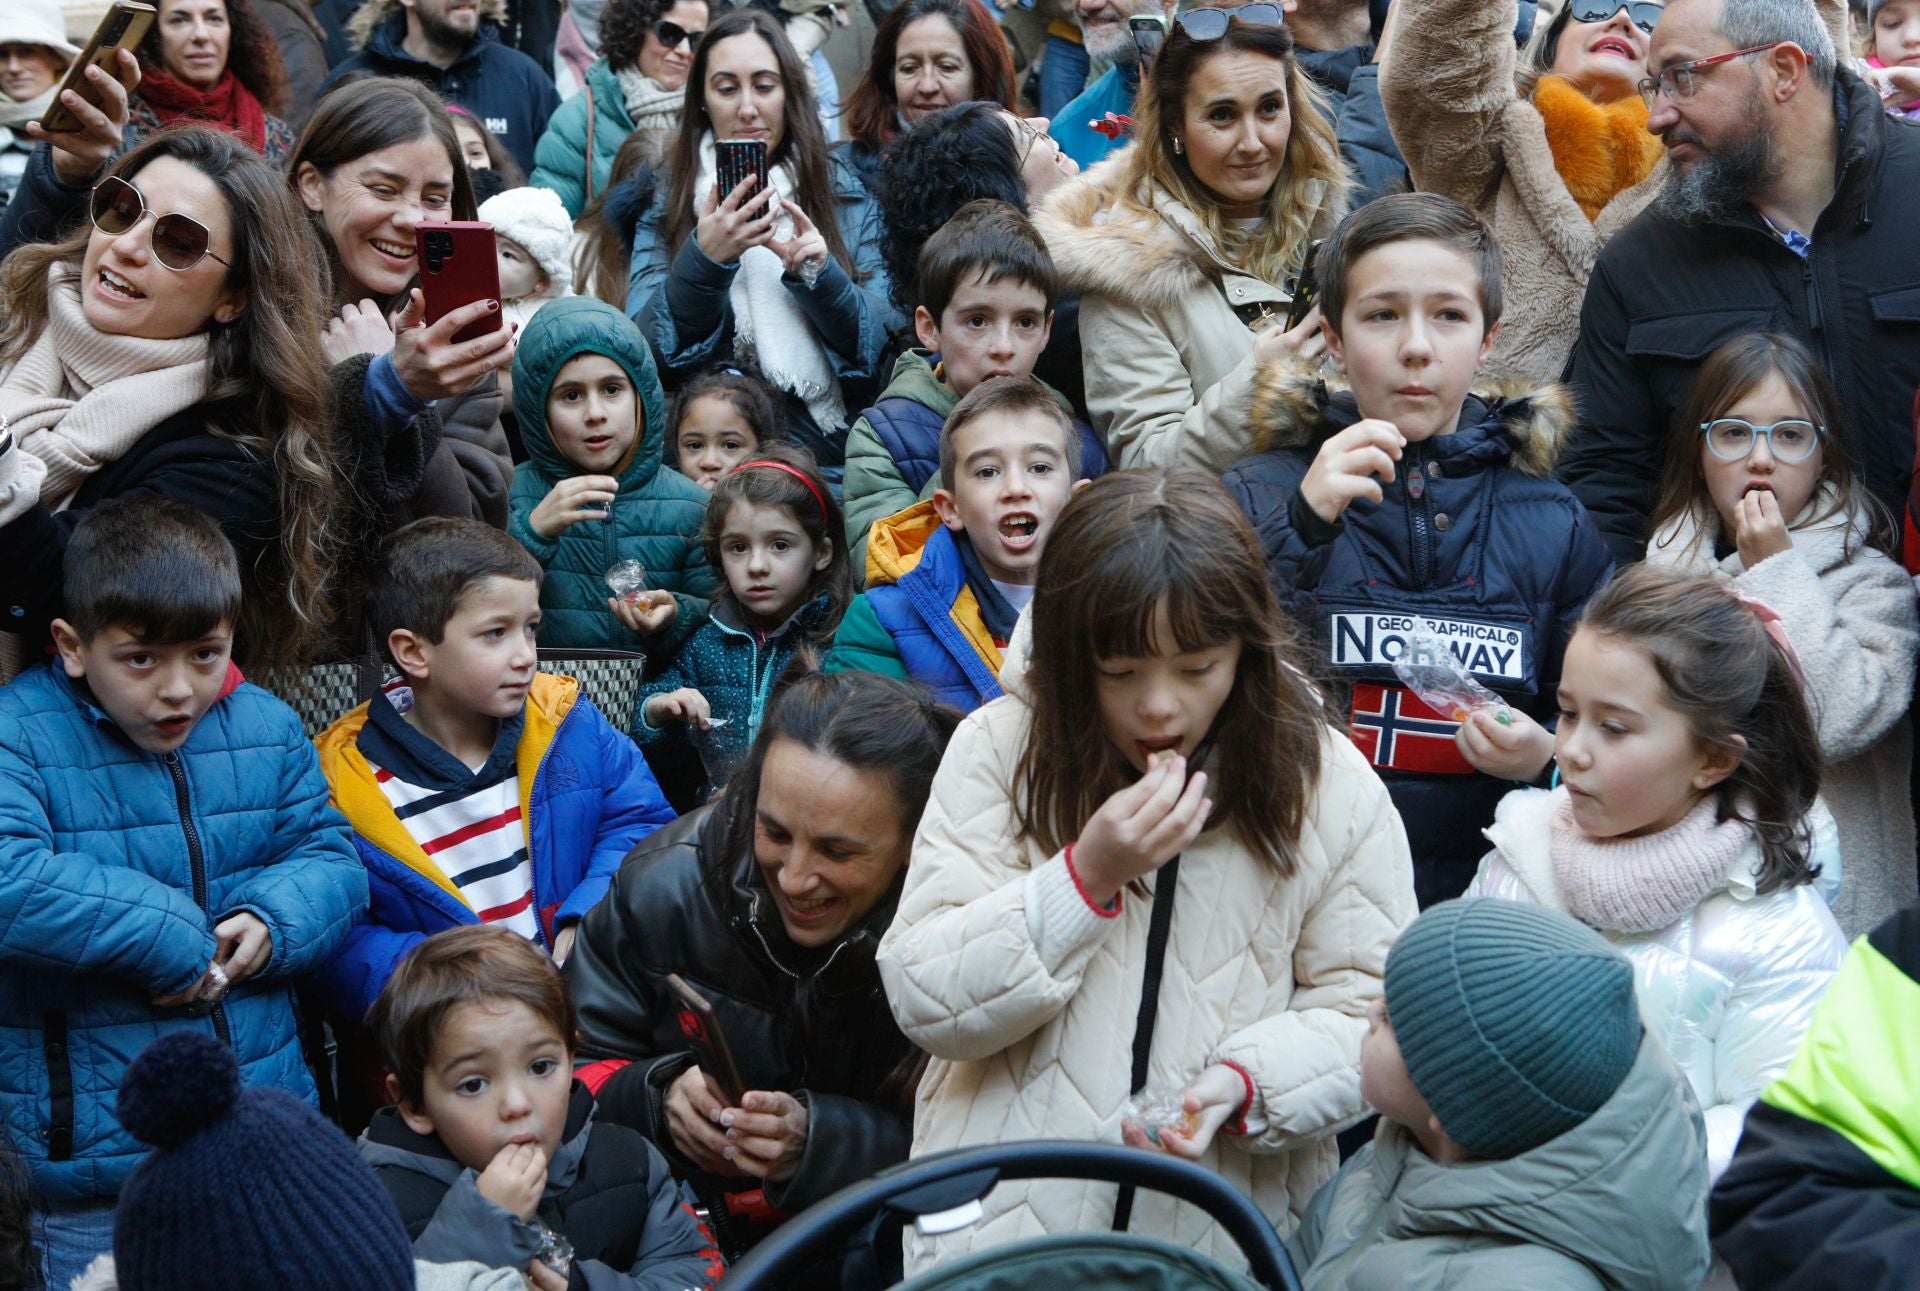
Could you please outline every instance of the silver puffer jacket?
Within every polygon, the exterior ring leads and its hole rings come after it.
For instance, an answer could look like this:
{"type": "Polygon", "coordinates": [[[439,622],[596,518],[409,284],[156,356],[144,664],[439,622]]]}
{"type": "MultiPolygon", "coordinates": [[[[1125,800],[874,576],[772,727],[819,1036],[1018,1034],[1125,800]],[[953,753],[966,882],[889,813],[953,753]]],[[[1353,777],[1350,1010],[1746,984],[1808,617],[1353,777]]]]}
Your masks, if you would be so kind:
{"type": "MultiPolygon", "coordinates": [[[[1599,930],[1633,963],[1642,1017],[1663,1039],[1706,1112],[1710,1176],[1716,1180],[1731,1159],[1748,1108],[1764,1087],[1788,1069],[1817,1002],[1846,954],[1846,940],[1815,885],[1803,885],[1760,896],[1756,894],[1753,875],[1760,858],[1754,841],[1735,860],[1722,887],[1673,924],[1654,933],[1628,934],[1599,930]]],[[[1559,791],[1523,790],[1504,798],[1486,835],[1496,849],[1485,858],[1467,894],[1534,903],[1566,911],[1551,856],[1551,819],[1559,791]]],[[[1817,804],[1812,818],[1814,863],[1832,864],[1836,834],[1826,808],[1817,804]]]]}

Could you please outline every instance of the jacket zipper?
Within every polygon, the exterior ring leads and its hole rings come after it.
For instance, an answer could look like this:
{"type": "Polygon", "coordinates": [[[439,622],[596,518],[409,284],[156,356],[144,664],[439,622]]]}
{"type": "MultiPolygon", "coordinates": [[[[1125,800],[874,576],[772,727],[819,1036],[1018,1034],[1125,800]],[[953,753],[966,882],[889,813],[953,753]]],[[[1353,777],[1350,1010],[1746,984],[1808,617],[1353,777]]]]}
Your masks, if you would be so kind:
{"type": "MultiPolygon", "coordinates": [[[[209,915],[204,855],[197,829],[191,818],[190,791],[178,752],[168,752],[162,756],[172,780],[180,821],[189,852],[193,895],[197,905],[209,915]]],[[[211,1011],[213,1024],[221,1042],[231,1048],[232,1040],[223,1002],[214,1005],[211,1011]]]]}
{"type": "Polygon", "coordinates": [[[1407,492],[1410,500],[1409,507],[1413,532],[1414,578],[1419,587],[1424,589],[1430,584],[1432,559],[1423,461],[1410,451],[1407,456],[1411,461],[1408,470],[1407,492]]]}

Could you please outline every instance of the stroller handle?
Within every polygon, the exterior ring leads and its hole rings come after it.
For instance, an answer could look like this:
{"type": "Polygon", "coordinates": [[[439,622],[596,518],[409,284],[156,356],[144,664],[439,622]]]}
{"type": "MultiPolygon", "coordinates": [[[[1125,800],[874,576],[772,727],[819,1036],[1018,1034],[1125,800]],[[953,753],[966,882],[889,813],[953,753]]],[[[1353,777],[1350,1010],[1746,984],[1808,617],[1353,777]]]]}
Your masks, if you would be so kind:
{"type": "Polygon", "coordinates": [[[774,1291],[787,1285],[795,1274],[839,1247],[878,1211],[891,1209],[908,1220],[948,1210],[984,1197],[1000,1182],[1044,1178],[1069,1178],[1128,1185],[1165,1194],[1204,1209],[1234,1240],[1248,1260],[1250,1275],[1269,1291],[1300,1291],[1300,1283],[1276,1230],[1251,1199],[1212,1172],[1182,1159],[1131,1147],[1102,1143],[1038,1140],[956,1149],[911,1161],[841,1189],[789,1221],[735,1264],[720,1284],[722,1291],[774,1291]]]}

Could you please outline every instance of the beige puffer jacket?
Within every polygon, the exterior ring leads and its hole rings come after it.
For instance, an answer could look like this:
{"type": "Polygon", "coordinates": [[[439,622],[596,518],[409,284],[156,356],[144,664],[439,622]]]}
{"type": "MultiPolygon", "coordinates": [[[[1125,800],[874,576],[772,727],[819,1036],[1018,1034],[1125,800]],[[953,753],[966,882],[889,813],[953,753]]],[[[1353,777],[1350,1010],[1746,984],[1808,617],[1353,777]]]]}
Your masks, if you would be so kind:
{"type": "MultiPolygon", "coordinates": [[[[1157,190],[1153,219],[1119,220],[1114,213],[1128,157],[1123,151],[1055,190],[1034,217],[1058,269],[1061,291],[1080,294],[1080,332],[1087,406],[1094,429],[1102,436],[1116,470],[1157,465],[1188,465],[1219,475],[1252,452],[1250,424],[1255,366],[1253,352],[1254,332],[1284,320],[1291,299],[1290,284],[1271,283],[1238,270],[1211,245],[1193,212],[1170,194],[1157,190]]],[[[1342,199],[1323,201],[1311,237],[1325,238],[1344,212],[1342,199]]]]}
{"type": "MultiPolygon", "coordinates": [[[[1010,789],[1030,720],[1025,673],[1028,627],[1023,617],[1000,678],[1008,694],[971,714],[950,743],[919,828],[895,922],[881,943],[877,961],[895,1017],[908,1037],[933,1055],[917,1094],[912,1155],[1006,1140],[1056,1138],[1119,1142],[1152,901],[1126,895],[1117,916],[1100,917],[1079,893],[1063,859],[1017,837],[1010,789]]],[[[1175,1093],[1213,1062],[1233,1062],[1248,1072],[1255,1088],[1244,1137],[1217,1137],[1201,1162],[1253,1197],[1284,1234],[1338,1165],[1331,1133],[1363,1115],[1358,1064],[1366,1007],[1380,995],[1388,947],[1416,913],[1407,838],[1383,786],[1348,740],[1328,728],[1320,783],[1309,809],[1296,878],[1284,880],[1222,829],[1204,834],[1183,853],[1146,1088],[1175,1093]]],[[[977,1225],[931,1243],[909,1237],[909,1261],[916,1269],[999,1243],[1064,1231],[1108,1228],[1116,1189],[1071,1180],[997,1187],[977,1225]]],[[[1135,1203],[1131,1231],[1194,1247],[1233,1267],[1246,1266],[1229,1238],[1196,1209],[1143,1193],[1135,1203]]]]}

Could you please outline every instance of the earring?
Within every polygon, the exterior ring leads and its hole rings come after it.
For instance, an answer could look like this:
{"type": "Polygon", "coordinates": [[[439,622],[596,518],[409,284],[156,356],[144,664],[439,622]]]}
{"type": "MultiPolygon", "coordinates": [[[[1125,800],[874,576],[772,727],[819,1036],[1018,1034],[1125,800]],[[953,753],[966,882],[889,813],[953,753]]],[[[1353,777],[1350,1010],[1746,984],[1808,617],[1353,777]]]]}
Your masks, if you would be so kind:
{"type": "Polygon", "coordinates": [[[1176,155],[1184,155],[1184,146],[1182,141],[1178,135],[1170,135],[1173,150],[1176,155]]]}

